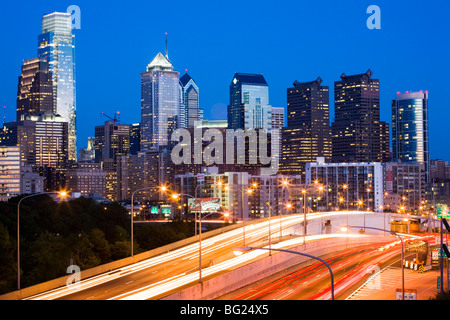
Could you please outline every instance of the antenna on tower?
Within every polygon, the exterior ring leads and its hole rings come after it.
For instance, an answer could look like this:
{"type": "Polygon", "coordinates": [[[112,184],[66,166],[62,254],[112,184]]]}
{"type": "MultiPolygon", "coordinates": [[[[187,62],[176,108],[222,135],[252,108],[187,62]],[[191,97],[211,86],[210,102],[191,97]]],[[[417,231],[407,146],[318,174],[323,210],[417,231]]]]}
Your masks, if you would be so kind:
{"type": "Polygon", "coordinates": [[[168,55],[168,43],[167,36],[167,32],[165,32],[165,56],[167,59],[168,60],[169,60],[168,55]]]}

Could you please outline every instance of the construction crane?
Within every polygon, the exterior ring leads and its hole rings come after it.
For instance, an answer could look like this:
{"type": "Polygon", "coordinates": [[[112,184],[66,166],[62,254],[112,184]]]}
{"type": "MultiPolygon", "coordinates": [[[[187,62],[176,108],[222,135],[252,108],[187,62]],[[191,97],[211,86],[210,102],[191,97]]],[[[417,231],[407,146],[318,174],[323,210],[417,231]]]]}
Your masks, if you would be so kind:
{"type": "Polygon", "coordinates": [[[121,112],[117,111],[114,116],[114,118],[113,118],[109,116],[103,112],[100,113],[104,116],[105,116],[110,119],[115,123],[119,123],[120,121],[120,113],[121,112]]]}

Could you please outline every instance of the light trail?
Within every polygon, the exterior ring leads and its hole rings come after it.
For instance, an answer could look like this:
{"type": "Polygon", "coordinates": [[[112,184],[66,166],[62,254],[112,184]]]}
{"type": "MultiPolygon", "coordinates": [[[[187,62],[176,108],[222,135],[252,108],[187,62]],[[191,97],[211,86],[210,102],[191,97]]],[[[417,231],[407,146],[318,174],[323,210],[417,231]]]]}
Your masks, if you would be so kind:
{"type": "MultiPolygon", "coordinates": [[[[122,294],[112,298],[109,300],[147,300],[161,295],[191,283],[198,280],[198,272],[194,272],[194,273],[186,275],[177,279],[166,281],[165,280],[147,287],[122,294]]],[[[228,271],[249,262],[266,254],[267,254],[267,250],[259,250],[257,249],[240,256],[235,257],[213,266],[203,269],[202,272],[204,277],[210,276],[224,271],[228,271]]],[[[287,240],[271,246],[274,248],[287,248],[297,246],[303,243],[303,237],[287,240]]],[[[343,238],[348,236],[345,234],[328,234],[324,235],[312,235],[306,237],[307,241],[315,241],[330,238],[342,237],[343,238]]],[[[349,234],[348,237],[364,237],[367,235],[353,234],[349,234]]]]}
{"type": "MultiPolygon", "coordinates": [[[[198,241],[186,246],[124,267],[82,280],[75,284],[62,287],[26,298],[25,300],[49,300],[56,299],[100,285],[140,271],[178,259],[185,260],[198,258],[198,241]]],[[[303,214],[290,215],[277,217],[272,217],[271,221],[267,220],[259,223],[245,225],[246,237],[246,242],[250,239],[259,239],[268,235],[269,224],[277,224],[281,222],[284,228],[289,228],[296,224],[303,222],[304,218],[303,214]]],[[[205,239],[202,239],[202,255],[219,250],[225,246],[231,246],[240,242],[242,238],[242,227],[205,239]]],[[[340,211],[335,211],[331,212],[324,212],[308,213],[307,220],[321,219],[334,216],[359,215],[367,214],[367,212],[357,211],[346,212],[340,211]]],[[[309,242],[314,240],[316,236],[307,236],[309,242]]],[[[303,237],[295,239],[297,241],[303,241],[303,237]]],[[[240,260],[231,259],[233,263],[240,260]]],[[[189,275],[195,276],[195,273],[189,275]]],[[[160,284],[159,282],[153,285],[160,284]]]]}

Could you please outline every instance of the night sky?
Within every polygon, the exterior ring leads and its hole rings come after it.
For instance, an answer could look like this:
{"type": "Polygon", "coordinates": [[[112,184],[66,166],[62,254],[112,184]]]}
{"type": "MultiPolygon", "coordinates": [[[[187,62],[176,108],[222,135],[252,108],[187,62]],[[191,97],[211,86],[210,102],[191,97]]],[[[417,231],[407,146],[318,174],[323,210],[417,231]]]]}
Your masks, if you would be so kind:
{"type": "Polygon", "coordinates": [[[177,71],[183,74],[186,68],[200,88],[200,103],[206,119],[226,119],[226,107],[229,102],[229,86],[235,72],[263,74],[269,85],[270,104],[286,107],[286,90],[296,80],[303,82],[315,80],[319,75],[330,89],[330,122],[334,113],[334,84],[342,73],[357,74],[372,70],[373,78],[380,79],[381,109],[381,120],[391,123],[391,102],[397,92],[429,90],[430,158],[450,161],[450,141],[448,132],[450,115],[449,93],[450,89],[450,27],[449,23],[450,1],[418,1],[351,0],[343,1],[160,1],[43,1],[2,2],[0,16],[1,43],[0,48],[0,105],[7,122],[15,120],[17,84],[23,61],[37,56],[37,42],[42,15],[56,11],[65,12],[69,5],[77,5],[81,10],[81,30],[74,30],[76,37],[76,64],[78,149],[86,146],[88,137],[94,135],[94,126],[102,124],[107,118],[101,116],[101,111],[112,116],[119,110],[121,123],[140,122],[140,74],[157,54],[165,51],[165,31],[168,35],[169,57],[177,71]],[[381,10],[381,30],[369,30],[365,24],[370,15],[366,11],[369,5],[378,5],[381,10]]]}

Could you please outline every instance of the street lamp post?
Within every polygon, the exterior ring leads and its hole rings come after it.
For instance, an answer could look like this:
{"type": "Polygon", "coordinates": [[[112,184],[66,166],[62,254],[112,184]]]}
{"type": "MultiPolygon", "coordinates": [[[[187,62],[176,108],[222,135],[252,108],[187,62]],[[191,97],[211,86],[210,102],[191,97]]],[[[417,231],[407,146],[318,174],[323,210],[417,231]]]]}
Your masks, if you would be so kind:
{"type": "Polygon", "coordinates": [[[131,201],[131,245],[131,257],[133,257],[134,253],[134,244],[133,246],[134,238],[134,194],[137,192],[145,190],[155,189],[160,188],[162,192],[163,191],[166,191],[166,187],[164,186],[160,187],[156,187],[152,186],[153,187],[148,187],[135,190],[132,194],[131,201]]]}
{"type": "MultiPolygon", "coordinates": [[[[401,243],[401,255],[402,275],[402,300],[404,300],[405,287],[404,284],[404,249],[403,240],[402,238],[397,232],[383,229],[374,227],[368,227],[364,226],[365,229],[369,229],[387,232],[398,237],[400,239],[401,243]]],[[[348,228],[363,228],[360,226],[348,226],[348,225],[341,229],[344,231],[348,231],[348,228]]]]}
{"type": "MultiPolygon", "coordinates": [[[[244,194],[242,189],[237,187],[233,185],[231,186],[241,192],[242,200],[242,216],[243,234],[243,244],[245,247],[245,223],[244,206],[244,194]]],[[[225,185],[225,190],[228,191],[230,187],[228,184],[226,187],[225,185]]],[[[251,190],[249,190],[248,193],[251,194],[251,190]]]]}
{"type": "Polygon", "coordinates": [[[248,247],[242,247],[234,248],[234,250],[235,254],[242,254],[242,253],[257,249],[262,250],[271,250],[290,253],[305,256],[314,259],[318,260],[324,264],[328,269],[330,273],[331,281],[331,297],[333,301],[334,299],[334,278],[332,270],[328,263],[322,259],[308,254],[291,250],[282,249],[274,248],[254,247],[250,247],[246,246],[248,247]]]}
{"type": "Polygon", "coordinates": [[[61,198],[62,197],[66,197],[67,193],[64,191],[56,191],[52,192],[47,192],[32,194],[24,197],[19,200],[17,207],[17,285],[19,291],[20,289],[20,205],[23,200],[36,196],[47,194],[59,194],[61,198]]]}
{"type": "MultiPolygon", "coordinates": [[[[200,201],[200,211],[198,215],[199,217],[199,283],[202,284],[202,254],[201,256],[202,247],[202,205],[200,201]]],[[[186,196],[195,200],[196,200],[193,196],[186,194],[174,194],[171,196],[175,199],[176,199],[181,196],[186,196]]],[[[211,212],[205,216],[205,218],[210,215],[216,212],[211,212]]]]}
{"type": "MultiPolygon", "coordinates": [[[[282,211],[280,211],[280,242],[282,238],[282,211]]],[[[285,209],[290,209],[292,205],[289,203],[287,204],[286,205],[285,209]]],[[[276,210],[274,209],[280,206],[284,204],[279,204],[275,206],[273,208],[274,212],[276,210]]]]}

